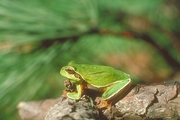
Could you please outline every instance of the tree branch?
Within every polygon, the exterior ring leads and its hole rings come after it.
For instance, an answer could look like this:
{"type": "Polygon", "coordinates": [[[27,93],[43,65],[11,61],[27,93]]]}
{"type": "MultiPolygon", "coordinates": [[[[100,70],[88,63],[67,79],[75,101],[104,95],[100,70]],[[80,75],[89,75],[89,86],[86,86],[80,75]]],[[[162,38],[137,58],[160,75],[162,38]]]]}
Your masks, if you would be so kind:
{"type": "Polygon", "coordinates": [[[143,40],[151,45],[158,51],[159,51],[159,52],[166,61],[172,68],[176,70],[180,70],[180,63],[172,57],[166,48],[164,48],[157,43],[156,44],[155,40],[153,40],[150,36],[143,34],[141,35],[136,35],[136,38],[139,38],[143,40]]]}
{"type": "Polygon", "coordinates": [[[178,61],[171,56],[167,49],[158,44],[152,37],[147,34],[143,34],[142,32],[142,34],[133,32],[131,31],[124,31],[120,32],[109,30],[103,29],[98,31],[102,34],[109,34],[117,36],[119,36],[127,38],[136,38],[144,41],[148,43],[149,44],[159,52],[167,63],[169,65],[173,68],[172,69],[176,71],[176,70],[180,70],[180,65],[179,61],[178,61]]]}
{"type": "Polygon", "coordinates": [[[35,120],[49,120],[67,120],[65,119],[72,120],[72,119],[79,120],[85,120],[83,119],[92,120],[96,120],[100,119],[107,120],[105,119],[112,120],[110,119],[117,120],[123,119],[130,120],[134,119],[138,120],[149,119],[147,120],[164,119],[174,119],[172,120],[180,119],[180,80],[178,81],[171,81],[163,83],[156,84],[150,85],[138,85],[131,90],[125,97],[118,101],[110,107],[106,109],[99,110],[95,108],[91,99],[87,97],[83,97],[79,100],[73,100],[62,96],[58,99],[41,101],[27,102],[21,102],[18,106],[19,110],[19,114],[22,120],[30,120],[28,119],[35,120]]]}

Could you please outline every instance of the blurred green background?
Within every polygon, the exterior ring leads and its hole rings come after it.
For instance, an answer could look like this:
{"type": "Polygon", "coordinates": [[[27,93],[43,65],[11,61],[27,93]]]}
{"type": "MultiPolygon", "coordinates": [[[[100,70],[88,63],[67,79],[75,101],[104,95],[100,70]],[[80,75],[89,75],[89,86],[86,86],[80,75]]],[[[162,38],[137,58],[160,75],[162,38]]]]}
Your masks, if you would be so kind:
{"type": "Polygon", "coordinates": [[[1,0],[0,3],[0,104],[0,120],[10,120],[19,119],[17,112],[16,105],[21,101],[39,100],[59,97],[64,89],[63,82],[65,79],[59,73],[60,68],[72,60],[81,63],[107,65],[129,73],[134,81],[139,82],[150,83],[166,81],[180,78],[180,6],[180,0],[115,0],[111,1],[107,0],[55,0],[51,1],[47,0],[1,0]]]}

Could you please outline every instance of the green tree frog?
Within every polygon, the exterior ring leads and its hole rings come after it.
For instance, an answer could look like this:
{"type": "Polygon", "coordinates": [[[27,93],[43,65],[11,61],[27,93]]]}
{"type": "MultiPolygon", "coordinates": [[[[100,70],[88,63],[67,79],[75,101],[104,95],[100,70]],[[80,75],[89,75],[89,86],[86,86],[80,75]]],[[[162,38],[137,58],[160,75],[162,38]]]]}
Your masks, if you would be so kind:
{"type": "Polygon", "coordinates": [[[120,71],[108,66],[92,65],[82,64],[78,64],[74,62],[69,62],[69,64],[68,65],[61,68],[60,73],[63,76],[67,77],[72,83],[76,85],[76,91],[68,91],[67,94],[68,97],[74,99],[80,99],[83,93],[83,90],[85,87],[91,89],[96,89],[101,91],[102,93],[103,91],[102,98],[103,100],[107,100],[111,98],[121,91],[122,90],[126,88],[126,86],[130,85],[131,84],[131,80],[129,75],[121,71],[120,71]]]}

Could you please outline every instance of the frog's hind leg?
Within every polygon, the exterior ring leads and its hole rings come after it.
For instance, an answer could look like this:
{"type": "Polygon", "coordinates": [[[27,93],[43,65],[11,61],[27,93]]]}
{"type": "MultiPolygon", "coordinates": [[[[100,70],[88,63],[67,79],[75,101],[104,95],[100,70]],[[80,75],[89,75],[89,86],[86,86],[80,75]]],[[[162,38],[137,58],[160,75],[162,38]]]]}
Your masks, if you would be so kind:
{"type": "Polygon", "coordinates": [[[131,85],[131,81],[132,83],[131,79],[124,79],[126,80],[122,80],[117,83],[114,84],[107,88],[107,89],[102,95],[102,99],[104,100],[108,100],[113,97],[122,93],[124,92],[122,91],[126,91],[131,85]]]}

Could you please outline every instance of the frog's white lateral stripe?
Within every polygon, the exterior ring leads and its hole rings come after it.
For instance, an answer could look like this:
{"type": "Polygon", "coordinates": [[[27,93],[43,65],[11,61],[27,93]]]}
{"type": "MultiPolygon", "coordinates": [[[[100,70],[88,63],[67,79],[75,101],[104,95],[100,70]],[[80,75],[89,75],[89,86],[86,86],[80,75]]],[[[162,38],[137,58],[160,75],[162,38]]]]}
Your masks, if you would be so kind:
{"type": "MultiPolygon", "coordinates": [[[[91,85],[95,87],[101,88],[102,87],[106,87],[114,84],[119,83],[119,81],[123,81],[124,80],[120,80],[118,81],[116,81],[103,86],[100,86],[92,84],[91,85]]],[[[128,81],[127,85],[129,83],[128,81]]],[[[131,82],[131,79],[130,80],[131,82]]]]}

